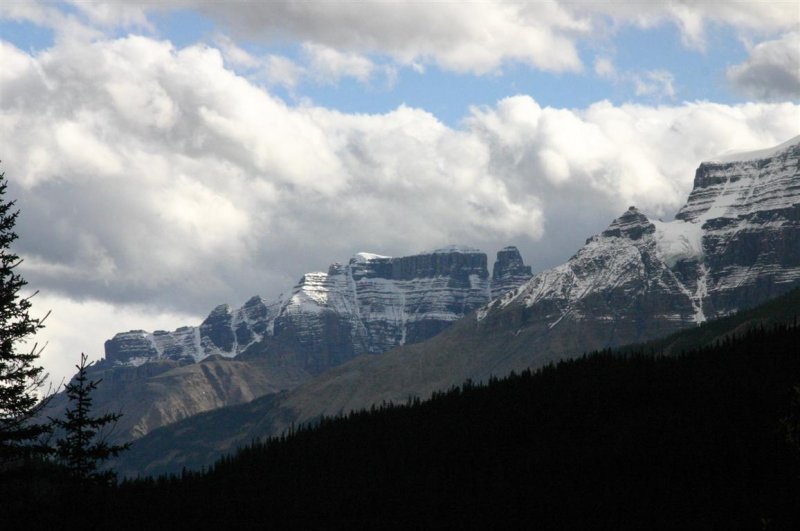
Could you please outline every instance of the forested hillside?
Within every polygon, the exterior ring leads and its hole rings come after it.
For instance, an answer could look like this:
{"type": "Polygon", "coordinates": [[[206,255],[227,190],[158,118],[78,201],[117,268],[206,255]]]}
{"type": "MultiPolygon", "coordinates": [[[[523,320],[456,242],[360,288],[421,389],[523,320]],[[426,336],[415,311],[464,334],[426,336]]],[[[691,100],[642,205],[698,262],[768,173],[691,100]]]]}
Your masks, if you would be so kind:
{"type": "MultiPolygon", "coordinates": [[[[440,393],[425,403],[389,405],[324,421],[316,428],[301,428],[286,437],[253,444],[204,472],[128,482],[114,489],[92,493],[91,518],[114,527],[175,524],[205,526],[222,525],[316,528],[349,527],[357,528],[478,527],[530,522],[544,528],[586,527],[609,528],[786,528],[798,523],[800,454],[796,439],[800,414],[800,327],[780,325],[757,328],[707,347],[668,357],[605,351],[477,386],[469,384],[440,393]]],[[[68,495],[43,499],[52,515],[66,514],[73,505],[68,495]]]]}

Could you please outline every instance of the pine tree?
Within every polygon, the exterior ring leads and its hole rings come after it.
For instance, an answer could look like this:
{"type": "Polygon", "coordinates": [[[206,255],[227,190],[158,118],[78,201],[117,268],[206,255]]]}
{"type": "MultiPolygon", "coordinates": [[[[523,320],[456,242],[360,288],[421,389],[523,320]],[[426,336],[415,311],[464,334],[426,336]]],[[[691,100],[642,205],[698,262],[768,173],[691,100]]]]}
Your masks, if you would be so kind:
{"type": "Polygon", "coordinates": [[[17,238],[14,227],[20,211],[14,209],[15,201],[4,201],[7,185],[4,173],[0,173],[0,471],[20,463],[34,450],[41,449],[36,439],[48,430],[47,426],[31,422],[44,403],[37,394],[43,386],[47,376],[37,362],[41,351],[36,344],[28,351],[19,351],[20,343],[29,339],[42,327],[44,319],[33,319],[29,313],[31,306],[30,297],[21,296],[20,291],[28,284],[16,271],[22,260],[9,248],[17,238]]]}
{"type": "Polygon", "coordinates": [[[118,413],[107,413],[97,417],[91,416],[92,399],[91,394],[102,380],[91,381],[87,375],[87,369],[92,365],[87,363],[87,356],[82,353],[77,375],[71,383],[65,385],[65,390],[71,405],[67,409],[63,418],[50,419],[55,429],[63,431],[62,437],[57,440],[55,452],[57,459],[66,466],[72,476],[81,481],[95,481],[103,483],[110,482],[116,477],[112,470],[98,471],[99,464],[129,448],[130,444],[110,445],[105,438],[111,433],[104,430],[107,426],[113,427],[122,415],[118,413]]]}

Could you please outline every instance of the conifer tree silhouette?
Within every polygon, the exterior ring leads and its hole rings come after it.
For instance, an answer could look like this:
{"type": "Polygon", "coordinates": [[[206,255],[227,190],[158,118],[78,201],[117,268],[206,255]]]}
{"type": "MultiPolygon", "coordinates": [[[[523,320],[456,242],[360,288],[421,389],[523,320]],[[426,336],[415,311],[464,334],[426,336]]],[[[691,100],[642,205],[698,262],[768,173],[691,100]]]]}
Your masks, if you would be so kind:
{"type": "Polygon", "coordinates": [[[11,249],[11,245],[18,237],[13,229],[20,211],[14,209],[15,201],[4,201],[7,185],[4,173],[0,173],[0,471],[17,466],[23,462],[26,457],[43,449],[36,439],[49,430],[48,426],[31,421],[46,402],[38,397],[38,391],[43,387],[47,376],[37,363],[41,350],[35,343],[30,350],[20,351],[20,343],[28,339],[43,327],[44,318],[37,319],[30,316],[31,296],[23,297],[19,292],[28,284],[16,270],[22,261],[11,249]]]}
{"type": "Polygon", "coordinates": [[[107,442],[107,438],[111,433],[104,428],[114,426],[121,417],[121,413],[108,413],[95,417],[91,415],[92,399],[91,394],[102,380],[93,381],[88,378],[87,369],[92,365],[87,363],[87,356],[82,352],[80,364],[76,366],[78,373],[74,380],[64,387],[70,403],[63,418],[50,418],[55,429],[63,431],[63,435],[56,442],[55,454],[58,460],[66,466],[72,476],[77,480],[105,483],[111,483],[116,476],[112,470],[98,470],[98,465],[109,458],[114,457],[130,447],[130,443],[119,445],[112,445],[107,442]]]}

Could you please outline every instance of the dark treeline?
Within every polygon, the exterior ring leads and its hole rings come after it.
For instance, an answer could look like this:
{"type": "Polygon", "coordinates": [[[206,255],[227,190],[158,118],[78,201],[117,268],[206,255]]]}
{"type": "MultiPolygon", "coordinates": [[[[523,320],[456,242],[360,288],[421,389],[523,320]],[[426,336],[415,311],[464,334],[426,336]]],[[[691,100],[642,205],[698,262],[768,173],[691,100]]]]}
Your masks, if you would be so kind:
{"type": "Polygon", "coordinates": [[[800,451],[796,439],[800,409],[800,327],[784,325],[751,330],[740,337],[671,357],[607,351],[480,385],[467,384],[438,394],[428,401],[399,406],[385,405],[296,430],[290,435],[251,445],[205,471],[131,481],[115,487],[63,492],[56,481],[43,482],[52,495],[39,495],[39,523],[64,523],[76,512],[99,527],[161,528],[171,524],[199,528],[374,528],[378,529],[527,527],[531,528],[800,529],[800,451]]]}

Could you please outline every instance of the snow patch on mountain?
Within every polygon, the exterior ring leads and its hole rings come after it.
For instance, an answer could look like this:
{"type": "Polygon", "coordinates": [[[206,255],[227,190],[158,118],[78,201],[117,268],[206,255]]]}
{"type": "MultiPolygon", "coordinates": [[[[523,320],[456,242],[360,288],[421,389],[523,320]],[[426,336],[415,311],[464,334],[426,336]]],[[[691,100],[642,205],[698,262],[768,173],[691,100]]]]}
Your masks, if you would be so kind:
{"type": "Polygon", "coordinates": [[[740,161],[747,161],[771,158],[800,142],[800,134],[774,147],[759,150],[747,151],[735,151],[721,155],[711,160],[710,162],[726,163],[740,161]]]}
{"type": "Polygon", "coordinates": [[[419,253],[422,254],[447,254],[454,253],[477,254],[482,254],[482,252],[478,249],[467,246],[459,245],[448,245],[448,246],[430,251],[419,253]]]}
{"type": "Polygon", "coordinates": [[[359,252],[354,255],[351,261],[358,263],[367,263],[374,260],[385,259],[389,259],[392,257],[365,252],[359,252]]]}

